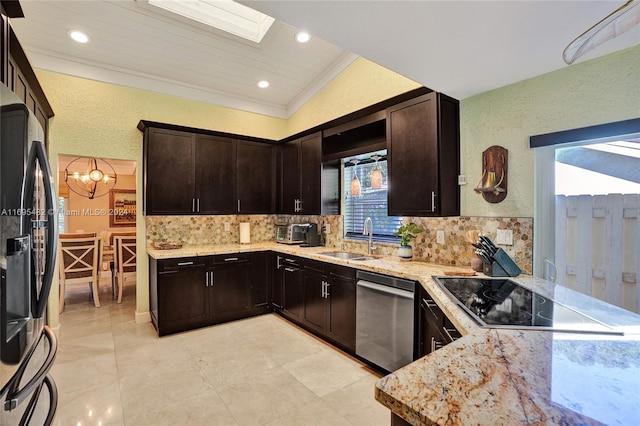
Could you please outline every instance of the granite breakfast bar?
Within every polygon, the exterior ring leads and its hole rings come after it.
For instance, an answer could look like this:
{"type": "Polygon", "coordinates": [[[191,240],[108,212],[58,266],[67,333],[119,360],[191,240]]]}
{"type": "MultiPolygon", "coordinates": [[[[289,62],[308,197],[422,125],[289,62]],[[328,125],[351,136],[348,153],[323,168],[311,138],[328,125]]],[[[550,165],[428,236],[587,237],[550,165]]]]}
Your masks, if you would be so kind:
{"type": "Polygon", "coordinates": [[[482,328],[452,301],[432,277],[442,275],[457,268],[416,261],[402,262],[393,258],[379,258],[363,261],[353,261],[333,258],[320,254],[333,249],[326,247],[303,248],[267,242],[244,245],[234,244],[186,247],[176,250],[156,250],[150,247],[147,254],[157,259],[259,251],[273,251],[419,281],[464,337],[384,377],[376,384],[375,399],[391,410],[393,424],[431,425],[464,424],[510,425],[517,424],[636,424],[640,406],[640,316],[560,286],[528,276],[514,278],[518,283],[605,323],[622,335],[495,329],[482,328]]]}

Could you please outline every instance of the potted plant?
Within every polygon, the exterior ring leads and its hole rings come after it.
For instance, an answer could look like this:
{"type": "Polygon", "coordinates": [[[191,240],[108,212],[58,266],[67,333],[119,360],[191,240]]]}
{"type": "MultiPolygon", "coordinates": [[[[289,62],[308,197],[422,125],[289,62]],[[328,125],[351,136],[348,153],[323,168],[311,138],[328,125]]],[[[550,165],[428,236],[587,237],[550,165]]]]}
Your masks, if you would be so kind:
{"type": "Polygon", "coordinates": [[[398,251],[398,255],[401,259],[406,260],[410,260],[412,257],[412,247],[410,244],[412,239],[416,237],[420,233],[424,231],[416,225],[418,224],[411,222],[403,225],[393,234],[396,236],[400,236],[400,246],[398,251]]]}

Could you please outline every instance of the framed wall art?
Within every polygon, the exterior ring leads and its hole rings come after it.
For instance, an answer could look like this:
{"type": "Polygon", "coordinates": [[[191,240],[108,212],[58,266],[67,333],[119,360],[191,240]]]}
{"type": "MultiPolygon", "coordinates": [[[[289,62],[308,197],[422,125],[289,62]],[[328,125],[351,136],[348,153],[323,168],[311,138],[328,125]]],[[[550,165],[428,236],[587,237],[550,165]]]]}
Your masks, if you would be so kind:
{"type": "Polygon", "coordinates": [[[109,210],[109,227],[136,227],[136,190],[117,190],[115,189],[110,191],[109,210]]]}

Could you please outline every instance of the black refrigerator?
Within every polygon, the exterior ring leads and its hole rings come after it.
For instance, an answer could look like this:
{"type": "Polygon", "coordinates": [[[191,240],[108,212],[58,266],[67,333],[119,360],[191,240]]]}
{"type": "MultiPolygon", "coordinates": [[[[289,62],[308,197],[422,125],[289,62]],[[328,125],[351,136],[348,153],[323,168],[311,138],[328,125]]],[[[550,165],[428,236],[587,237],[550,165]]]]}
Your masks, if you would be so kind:
{"type": "Polygon", "coordinates": [[[50,372],[56,355],[57,343],[56,336],[46,323],[46,310],[50,289],[53,281],[57,246],[57,201],[50,167],[43,142],[44,132],[34,115],[9,89],[0,83],[0,346],[0,425],[50,425],[57,409],[57,389],[50,372]]]}

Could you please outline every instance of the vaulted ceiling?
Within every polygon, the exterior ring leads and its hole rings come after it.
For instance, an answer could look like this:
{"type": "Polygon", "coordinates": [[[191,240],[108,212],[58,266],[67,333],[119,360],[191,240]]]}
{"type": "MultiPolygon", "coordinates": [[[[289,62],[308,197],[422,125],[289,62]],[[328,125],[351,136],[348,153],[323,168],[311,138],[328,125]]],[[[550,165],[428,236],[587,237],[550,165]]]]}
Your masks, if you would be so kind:
{"type": "MultiPolygon", "coordinates": [[[[145,0],[88,1],[78,0],[42,1],[22,0],[25,18],[12,19],[12,26],[34,66],[43,69],[285,118],[290,115],[360,55],[433,89],[460,99],[567,66],[562,60],[562,50],[575,37],[620,5],[623,1],[339,1],[240,1],[277,18],[276,22],[259,45],[235,36],[169,16],[151,8],[145,0]],[[82,29],[90,35],[91,43],[81,46],[66,37],[69,29],[82,29]],[[313,36],[308,44],[294,42],[296,28],[309,30],[313,36]],[[272,82],[268,89],[259,89],[255,83],[263,78],[272,82]]],[[[583,61],[640,43],[640,27],[586,54],[583,61]]]]}

